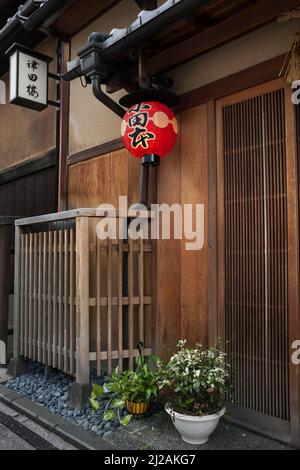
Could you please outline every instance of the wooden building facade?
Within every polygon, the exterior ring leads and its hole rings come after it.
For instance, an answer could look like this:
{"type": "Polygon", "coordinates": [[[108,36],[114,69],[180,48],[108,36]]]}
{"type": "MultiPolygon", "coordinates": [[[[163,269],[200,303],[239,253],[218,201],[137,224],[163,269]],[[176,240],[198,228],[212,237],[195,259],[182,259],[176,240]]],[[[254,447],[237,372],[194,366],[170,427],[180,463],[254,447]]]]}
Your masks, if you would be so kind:
{"type": "MultiPolygon", "coordinates": [[[[297,16],[300,1],[286,0],[273,2],[269,0],[241,1],[211,0],[200,5],[179,21],[155,33],[145,45],[147,68],[150,74],[163,74],[174,80],[173,90],[182,98],[176,109],[180,130],[176,149],[151,176],[151,202],[173,204],[205,204],[205,245],[201,251],[185,251],[185,240],[158,240],[154,251],[155,261],[152,265],[152,350],[167,358],[175,349],[178,339],[186,337],[190,344],[201,341],[213,345],[221,337],[225,342],[232,370],[233,384],[232,402],[228,419],[300,447],[300,368],[292,363],[293,343],[300,339],[299,287],[299,110],[292,102],[292,90],[280,72],[300,26],[297,16]]],[[[118,196],[128,196],[129,204],[137,202],[139,195],[140,164],[123,147],[120,138],[120,119],[95,100],[90,90],[76,80],[70,84],[62,81],[60,88],[60,135],[56,150],[59,157],[51,178],[58,179],[58,209],[96,208],[105,202],[118,206],[118,196]]],[[[66,62],[76,58],[78,49],[86,43],[89,34],[94,31],[108,32],[114,28],[125,28],[135,20],[140,10],[137,2],[129,0],[97,2],[90,0],[86,9],[76,0],[51,23],[51,30],[61,41],[61,71],[66,71],[66,62]]],[[[132,84],[137,82],[136,54],[132,50],[130,57],[122,57],[132,84]]],[[[116,101],[125,93],[118,84],[112,83],[109,90],[116,101]]],[[[43,126],[54,125],[55,113],[47,110],[38,115],[44,119],[45,113],[52,112],[52,116],[45,119],[43,126]]],[[[1,159],[5,159],[6,149],[0,148],[1,159]]],[[[14,126],[12,119],[1,128],[14,126]]],[[[53,207],[48,200],[46,213],[53,207]]],[[[155,2],[148,2],[149,9],[154,8],[155,2]]],[[[31,158],[34,152],[30,150],[25,158],[31,158]]],[[[32,119],[33,111],[25,119],[32,119]]]]}

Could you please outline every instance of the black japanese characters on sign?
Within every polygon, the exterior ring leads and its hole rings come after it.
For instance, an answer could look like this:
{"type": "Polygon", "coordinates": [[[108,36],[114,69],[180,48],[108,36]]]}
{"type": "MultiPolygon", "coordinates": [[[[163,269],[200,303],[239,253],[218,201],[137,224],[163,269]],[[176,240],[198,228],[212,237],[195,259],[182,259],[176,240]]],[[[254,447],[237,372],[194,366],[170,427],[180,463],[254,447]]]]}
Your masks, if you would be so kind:
{"type": "Polygon", "coordinates": [[[39,96],[39,92],[38,94],[37,87],[34,85],[28,85],[27,88],[27,92],[29,96],[35,98],[36,100],[39,96]]]}
{"type": "Polygon", "coordinates": [[[129,119],[128,123],[130,127],[134,129],[134,131],[128,135],[131,139],[133,148],[140,146],[146,149],[148,148],[148,140],[154,140],[156,136],[152,133],[147,130],[147,125],[149,121],[149,111],[152,106],[141,103],[132,108],[131,112],[133,112],[129,119]]]}
{"type": "MultiPolygon", "coordinates": [[[[28,86],[26,87],[28,95],[33,98],[36,99],[40,96],[37,90],[37,86],[32,84],[28,84],[28,86]]],[[[30,60],[28,60],[27,65],[28,69],[29,69],[33,72],[38,71],[39,66],[40,64],[34,59],[30,60]]],[[[38,76],[36,73],[28,73],[28,78],[30,82],[37,82],[38,80],[38,76]]]]}
{"type": "Polygon", "coordinates": [[[34,60],[28,60],[27,64],[28,68],[32,70],[33,71],[38,70],[38,68],[40,64],[33,59],[34,60]]]}

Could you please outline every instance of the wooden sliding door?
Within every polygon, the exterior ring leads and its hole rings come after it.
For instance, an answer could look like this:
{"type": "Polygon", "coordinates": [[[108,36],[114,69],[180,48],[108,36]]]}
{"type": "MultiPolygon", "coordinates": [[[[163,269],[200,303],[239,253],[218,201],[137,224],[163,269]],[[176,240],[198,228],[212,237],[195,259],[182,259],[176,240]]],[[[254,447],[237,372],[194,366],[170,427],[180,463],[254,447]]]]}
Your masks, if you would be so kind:
{"type": "Polygon", "coordinates": [[[298,301],[298,228],[296,170],[296,148],[294,110],[291,100],[291,94],[282,81],[278,80],[224,99],[217,103],[218,203],[218,289],[219,335],[225,337],[227,351],[232,370],[233,385],[230,409],[230,419],[289,442],[296,442],[299,437],[299,367],[291,364],[292,351],[291,346],[294,339],[300,339],[298,301]]]}

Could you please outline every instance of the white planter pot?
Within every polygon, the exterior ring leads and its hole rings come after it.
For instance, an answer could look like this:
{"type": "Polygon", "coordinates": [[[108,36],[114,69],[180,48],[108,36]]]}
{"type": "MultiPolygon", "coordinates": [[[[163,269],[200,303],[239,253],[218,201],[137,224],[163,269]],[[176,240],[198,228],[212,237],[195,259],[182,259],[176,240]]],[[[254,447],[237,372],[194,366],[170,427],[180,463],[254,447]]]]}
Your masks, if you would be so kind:
{"type": "Polygon", "coordinates": [[[166,412],[170,415],[173,422],[177,431],[181,434],[182,438],[186,443],[194,445],[202,445],[206,443],[211,435],[217,427],[220,419],[225,413],[225,408],[218,413],[217,414],[200,417],[180,414],[174,411],[166,406],[166,412]]]}

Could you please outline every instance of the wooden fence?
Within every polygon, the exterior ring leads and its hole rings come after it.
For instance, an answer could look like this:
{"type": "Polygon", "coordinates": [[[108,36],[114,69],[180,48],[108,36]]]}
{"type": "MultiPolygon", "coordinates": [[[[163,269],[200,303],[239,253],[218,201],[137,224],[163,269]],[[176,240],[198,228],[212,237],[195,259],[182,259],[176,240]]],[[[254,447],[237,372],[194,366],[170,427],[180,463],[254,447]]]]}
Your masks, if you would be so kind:
{"type": "MultiPolygon", "coordinates": [[[[101,218],[94,209],[80,209],[61,213],[20,220],[16,222],[15,289],[14,326],[14,357],[23,356],[76,376],[77,383],[87,383],[89,379],[90,365],[95,366],[99,375],[102,369],[110,373],[117,364],[121,368],[134,366],[134,358],[137,354],[136,343],[140,340],[145,343],[144,355],[151,355],[151,243],[145,240],[119,239],[100,240],[96,233],[97,225],[104,216],[114,217],[108,213],[103,213],[101,218]]],[[[127,224],[134,213],[116,216],[117,229],[121,222],[127,224]]]]}

